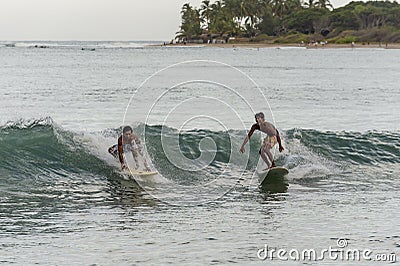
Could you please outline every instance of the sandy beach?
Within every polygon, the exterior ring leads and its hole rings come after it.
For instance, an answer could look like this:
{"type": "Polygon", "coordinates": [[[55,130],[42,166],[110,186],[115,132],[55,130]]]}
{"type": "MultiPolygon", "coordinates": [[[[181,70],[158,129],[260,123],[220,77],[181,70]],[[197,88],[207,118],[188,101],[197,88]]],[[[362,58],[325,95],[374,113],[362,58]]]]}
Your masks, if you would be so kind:
{"type": "MultiPolygon", "coordinates": [[[[176,43],[172,44],[161,44],[161,46],[183,47],[187,46],[196,47],[207,47],[230,48],[291,48],[297,48],[318,49],[322,49],[327,48],[331,49],[342,48],[371,48],[394,49],[400,49],[400,43],[375,43],[369,44],[365,43],[345,44],[310,44],[285,43],[236,43],[214,44],[188,43],[184,44],[182,43],[176,43]]],[[[152,46],[159,46],[157,45],[149,45],[152,46]]]]}

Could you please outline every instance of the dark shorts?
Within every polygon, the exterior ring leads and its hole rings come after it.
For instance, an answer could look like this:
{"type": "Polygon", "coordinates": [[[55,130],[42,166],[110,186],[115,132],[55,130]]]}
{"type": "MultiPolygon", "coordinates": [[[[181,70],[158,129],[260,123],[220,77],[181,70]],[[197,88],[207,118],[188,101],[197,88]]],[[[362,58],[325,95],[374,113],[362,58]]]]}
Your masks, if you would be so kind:
{"type": "Polygon", "coordinates": [[[118,144],[116,144],[114,145],[108,149],[108,152],[113,156],[118,159],[119,154],[118,149],[118,144]]]}

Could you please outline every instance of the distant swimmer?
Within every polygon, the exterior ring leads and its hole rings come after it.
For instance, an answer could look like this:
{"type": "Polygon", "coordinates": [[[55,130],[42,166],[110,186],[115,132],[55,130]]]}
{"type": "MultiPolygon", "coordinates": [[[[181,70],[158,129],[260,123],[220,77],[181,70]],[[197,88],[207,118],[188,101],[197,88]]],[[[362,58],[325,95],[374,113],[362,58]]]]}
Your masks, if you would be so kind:
{"type": "Polygon", "coordinates": [[[279,145],[279,150],[281,153],[284,149],[281,143],[280,135],[278,131],[274,125],[264,120],[264,115],[262,112],[255,114],[256,123],[252,125],[252,126],[239,151],[242,153],[246,152],[244,147],[251,137],[255,130],[259,130],[267,135],[264,140],[259,151],[262,158],[265,162],[269,168],[275,167],[275,163],[273,159],[273,156],[270,150],[278,143],[279,145]]]}
{"type": "Polygon", "coordinates": [[[127,169],[127,166],[125,162],[123,157],[123,153],[126,152],[131,151],[135,162],[135,169],[138,169],[139,165],[138,155],[140,154],[143,159],[144,165],[147,171],[151,171],[143,154],[142,147],[139,137],[135,134],[130,126],[125,126],[123,129],[123,134],[118,139],[118,143],[109,148],[108,151],[110,154],[120,161],[122,169],[127,169]]]}

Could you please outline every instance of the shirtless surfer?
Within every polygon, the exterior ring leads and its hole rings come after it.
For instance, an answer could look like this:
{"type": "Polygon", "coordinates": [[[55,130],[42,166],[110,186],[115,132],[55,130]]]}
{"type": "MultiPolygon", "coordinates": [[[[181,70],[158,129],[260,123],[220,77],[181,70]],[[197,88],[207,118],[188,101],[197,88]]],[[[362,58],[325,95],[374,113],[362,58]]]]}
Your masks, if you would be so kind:
{"type": "Polygon", "coordinates": [[[278,131],[274,125],[264,120],[264,115],[262,112],[255,114],[256,123],[252,125],[252,126],[239,151],[242,153],[246,152],[244,147],[251,137],[255,130],[259,130],[267,135],[264,140],[259,151],[262,158],[265,162],[269,168],[275,167],[275,163],[273,159],[273,156],[270,150],[274,147],[277,142],[279,145],[279,150],[281,153],[284,149],[281,143],[280,135],[278,131]]]}
{"type": "Polygon", "coordinates": [[[149,167],[146,160],[143,155],[142,146],[139,137],[135,134],[130,126],[125,126],[123,129],[123,134],[118,139],[118,143],[109,148],[108,151],[109,153],[120,161],[122,169],[127,169],[127,166],[124,160],[123,155],[124,152],[131,151],[135,162],[135,168],[138,169],[139,165],[138,154],[140,154],[143,158],[144,165],[147,171],[151,171],[149,167]]]}

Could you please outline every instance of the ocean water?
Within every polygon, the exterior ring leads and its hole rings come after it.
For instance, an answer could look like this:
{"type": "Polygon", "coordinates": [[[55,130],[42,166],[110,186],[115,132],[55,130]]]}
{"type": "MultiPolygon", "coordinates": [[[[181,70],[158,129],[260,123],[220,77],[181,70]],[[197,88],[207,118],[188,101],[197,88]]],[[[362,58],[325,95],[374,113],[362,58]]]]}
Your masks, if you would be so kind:
{"type": "MultiPolygon", "coordinates": [[[[1,42],[0,50],[0,265],[153,265],[157,264],[200,265],[214,264],[333,265],[360,264],[383,265],[400,260],[399,196],[400,182],[400,87],[398,79],[400,73],[399,50],[358,48],[352,49],[252,48],[164,47],[142,42],[1,42]],[[257,154],[263,136],[256,134],[247,145],[245,155],[237,152],[254,120],[254,113],[260,111],[277,126],[283,137],[284,152],[274,154],[277,164],[288,168],[287,187],[260,187],[257,172],[265,167],[257,154]],[[149,178],[134,177],[121,171],[118,163],[106,150],[115,143],[125,124],[131,125],[140,137],[146,149],[145,157],[160,174],[149,178]],[[313,249],[315,256],[301,257],[313,249]]],[[[127,160],[132,168],[132,158],[126,153],[127,160]]]]}

